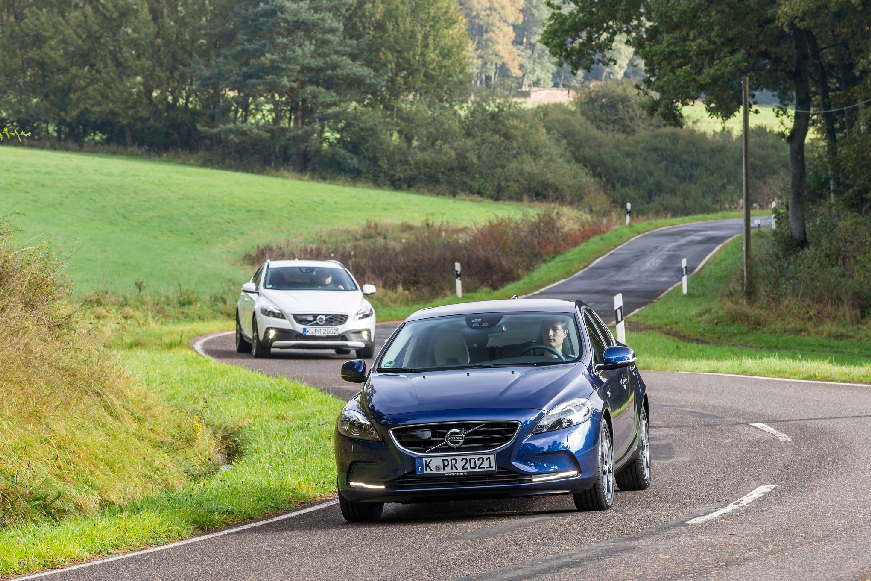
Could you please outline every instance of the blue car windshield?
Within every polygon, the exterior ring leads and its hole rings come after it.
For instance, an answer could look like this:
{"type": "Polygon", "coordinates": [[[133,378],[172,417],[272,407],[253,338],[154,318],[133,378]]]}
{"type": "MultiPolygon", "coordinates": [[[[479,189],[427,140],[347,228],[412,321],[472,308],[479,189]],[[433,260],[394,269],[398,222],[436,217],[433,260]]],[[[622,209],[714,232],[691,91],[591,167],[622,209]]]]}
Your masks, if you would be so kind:
{"type": "Polygon", "coordinates": [[[419,371],[446,368],[549,365],[575,361],[581,356],[581,345],[574,316],[567,313],[487,313],[478,315],[460,315],[413,321],[406,324],[387,347],[379,365],[379,371],[419,371]]]}
{"type": "Polygon", "coordinates": [[[274,290],[313,290],[350,291],[357,290],[357,286],[347,272],[343,268],[321,267],[272,267],[267,270],[264,288],[274,290]]]}

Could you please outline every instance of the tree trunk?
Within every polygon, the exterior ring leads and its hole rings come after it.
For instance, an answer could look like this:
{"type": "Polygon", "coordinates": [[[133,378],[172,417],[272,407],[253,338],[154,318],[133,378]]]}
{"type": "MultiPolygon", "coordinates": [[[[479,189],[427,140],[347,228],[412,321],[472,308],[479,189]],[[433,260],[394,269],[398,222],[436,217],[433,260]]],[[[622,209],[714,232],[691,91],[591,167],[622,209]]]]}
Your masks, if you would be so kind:
{"type": "Polygon", "coordinates": [[[828,76],[821,57],[819,45],[813,32],[807,31],[812,64],[818,87],[823,118],[826,144],[827,169],[831,201],[834,202],[835,181],[834,176],[834,164],[837,157],[837,137],[835,121],[835,115],[832,109],[828,83],[828,76]]]}
{"type": "Polygon", "coordinates": [[[810,83],[810,56],[807,30],[793,27],[793,40],[796,53],[795,67],[793,74],[796,102],[796,108],[793,126],[787,139],[789,146],[791,175],[789,217],[790,235],[795,246],[801,248],[807,244],[804,209],[806,182],[805,143],[808,131],[810,118],[810,109],[812,105],[810,83]]]}

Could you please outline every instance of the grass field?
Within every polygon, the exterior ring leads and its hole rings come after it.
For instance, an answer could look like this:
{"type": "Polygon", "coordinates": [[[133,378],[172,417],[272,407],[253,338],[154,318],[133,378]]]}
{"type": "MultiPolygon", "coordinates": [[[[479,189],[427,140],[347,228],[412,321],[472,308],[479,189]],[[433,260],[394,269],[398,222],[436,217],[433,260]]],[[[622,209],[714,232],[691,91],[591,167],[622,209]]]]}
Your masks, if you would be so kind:
{"type": "Polygon", "coordinates": [[[234,455],[222,469],[203,478],[191,479],[182,486],[86,514],[72,514],[60,520],[0,526],[0,577],[43,569],[100,556],[171,542],[202,531],[284,510],[332,493],[336,482],[331,442],[333,423],[343,403],[303,384],[266,376],[238,367],[226,366],[201,357],[177,338],[216,329],[214,324],[201,324],[150,330],[136,349],[122,349],[118,354],[131,375],[164,403],[187,413],[234,443],[234,455]]]}
{"type": "MultiPolygon", "coordinates": [[[[703,103],[690,106],[686,106],[682,110],[687,126],[706,133],[717,133],[725,129],[735,134],[740,134],[742,130],[743,120],[740,112],[725,122],[708,116],[703,103]]],[[[767,106],[756,106],[749,116],[750,127],[764,127],[774,131],[779,131],[790,125],[791,121],[784,119],[788,124],[787,126],[782,125],[782,120],[777,118],[773,107],[767,106]]]]}
{"type": "Polygon", "coordinates": [[[311,240],[319,232],[365,225],[367,220],[420,222],[481,223],[499,215],[520,211],[523,206],[443,198],[394,191],[347,187],[120,157],[66,153],[16,147],[0,147],[0,216],[16,211],[22,213],[13,222],[24,231],[21,240],[35,242],[49,234],[59,252],[72,254],[67,271],[75,283],[76,295],[101,289],[116,293],[139,293],[135,283],[142,280],[144,292],[159,294],[191,290],[202,296],[238,292],[238,286],[253,274],[253,266],[241,264],[241,257],[257,245],[290,239],[311,240]]]}

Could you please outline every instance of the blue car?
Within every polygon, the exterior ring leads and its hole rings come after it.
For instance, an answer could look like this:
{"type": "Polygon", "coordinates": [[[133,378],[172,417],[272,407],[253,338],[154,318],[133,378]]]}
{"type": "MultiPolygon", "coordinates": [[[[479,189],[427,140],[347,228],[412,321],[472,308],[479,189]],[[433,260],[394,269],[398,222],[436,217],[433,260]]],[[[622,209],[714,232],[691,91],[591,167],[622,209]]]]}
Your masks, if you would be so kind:
{"type": "Polygon", "coordinates": [[[594,311],[582,302],[536,299],[468,303],[420,310],[409,317],[391,335],[367,373],[365,360],[350,360],[342,366],[342,379],[363,384],[360,392],[348,402],[337,419],[334,437],[338,493],[342,514],[348,522],[379,520],[385,502],[409,502],[571,494],[578,510],[606,510],[612,506],[615,484],[623,490],[647,489],[651,478],[648,428],[649,402],[633,351],[616,340],[594,311]]]}

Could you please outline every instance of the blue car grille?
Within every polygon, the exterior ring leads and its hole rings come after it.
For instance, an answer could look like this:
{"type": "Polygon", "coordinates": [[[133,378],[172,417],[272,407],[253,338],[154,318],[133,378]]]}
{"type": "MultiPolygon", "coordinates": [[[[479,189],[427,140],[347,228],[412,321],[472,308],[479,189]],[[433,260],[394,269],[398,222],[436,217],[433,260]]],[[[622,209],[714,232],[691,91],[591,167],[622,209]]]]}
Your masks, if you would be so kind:
{"type": "Polygon", "coordinates": [[[439,476],[409,474],[387,483],[387,488],[395,491],[422,489],[431,489],[505,485],[512,485],[531,482],[531,477],[503,469],[499,469],[494,473],[472,473],[464,475],[437,475],[439,476]]]}
{"type": "Polygon", "coordinates": [[[306,326],[320,326],[327,327],[344,325],[348,319],[348,314],[322,314],[325,319],[323,324],[317,322],[318,314],[294,314],[293,316],[295,323],[306,326]]]}
{"type": "Polygon", "coordinates": [[[399,427],[391,431],[398,446],[405,450],[415,454],[430,454],[435,455],[460,452],[464,453],[483,452],[497,449],[509,443],[517,433],[520,423],[515,421],[475,421],[471,422],[460,422],[438,423],[399,427]],[[445,442],[446,434],[452,430],[464,430],[464,442],[458,447],[449,446],[445,442]]]}

